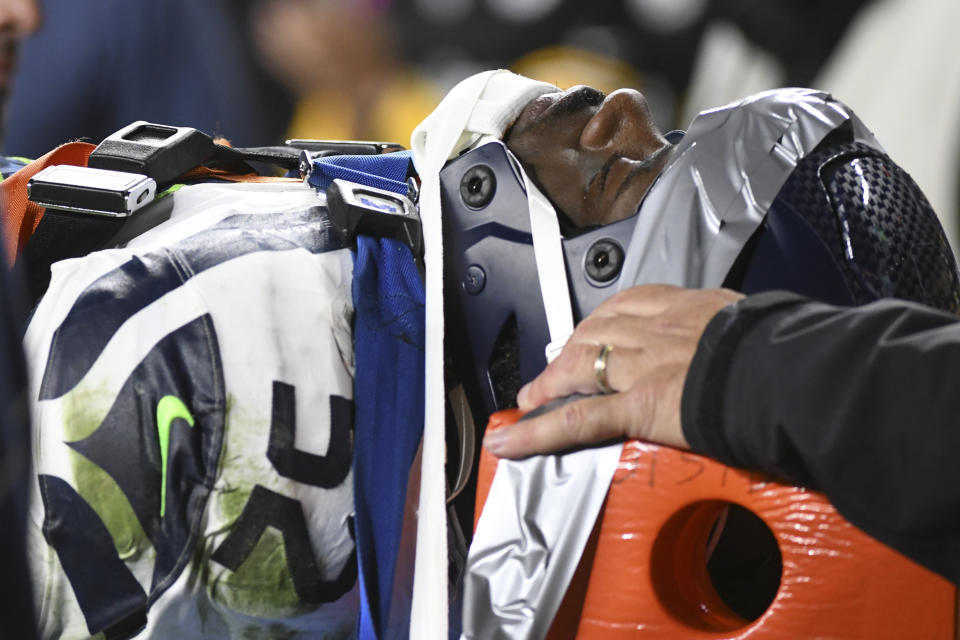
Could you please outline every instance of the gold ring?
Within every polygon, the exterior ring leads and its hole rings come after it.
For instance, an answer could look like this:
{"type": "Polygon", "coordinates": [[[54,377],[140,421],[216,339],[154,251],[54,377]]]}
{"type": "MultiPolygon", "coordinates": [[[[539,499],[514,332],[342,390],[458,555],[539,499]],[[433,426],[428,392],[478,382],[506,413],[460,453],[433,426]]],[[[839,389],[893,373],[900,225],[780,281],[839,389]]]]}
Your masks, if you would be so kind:
{"type": "Polygon", "coordinates": [[[610,353],[613,349],[613,345],[609,344],[604,344],[601,348],[594,363],[594,367],[595,377],[600,391],[604,394],[610,394],[616,392],[609,384],[607,378],[607,360],[610,353]]]}

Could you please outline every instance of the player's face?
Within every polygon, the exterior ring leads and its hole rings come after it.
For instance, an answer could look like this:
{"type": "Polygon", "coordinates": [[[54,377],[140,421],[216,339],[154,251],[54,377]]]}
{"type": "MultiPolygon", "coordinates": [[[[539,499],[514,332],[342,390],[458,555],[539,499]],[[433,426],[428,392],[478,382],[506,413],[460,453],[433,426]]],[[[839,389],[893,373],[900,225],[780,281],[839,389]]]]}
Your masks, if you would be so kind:
{"type": "Polygon", "coordinates": [[[519,159],[530,176],[558,208],[578,226],[609,223],[633,215],[646,192],[666,163],[671,146],[654,124],[644,95],[634,90],[620,89],[607,96],[591,87],[580,86],[564,91],[542,95],[527,105],[505,138],[505,143],[519,159]]]}

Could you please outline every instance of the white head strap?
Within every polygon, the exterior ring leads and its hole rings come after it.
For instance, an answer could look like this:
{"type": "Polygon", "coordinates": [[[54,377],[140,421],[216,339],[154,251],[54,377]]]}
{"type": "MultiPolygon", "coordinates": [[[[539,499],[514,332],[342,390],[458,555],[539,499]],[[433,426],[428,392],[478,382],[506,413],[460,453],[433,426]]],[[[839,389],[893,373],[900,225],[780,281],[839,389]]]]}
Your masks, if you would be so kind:
{"type": "MultiPolygon", "coordinates": [[[[420,214],[424,238],[426,275],[425,417],[422,458],[422,467],[410,638],[447,638],[447,550],[444,461],[445,418],[443,356],[443,256],[439,172],[447,161],[470,147],[494,138],[499,140],[528,103],[539,95],[557,91],[556,87],[502,70],[481,73],[466,79],[451,90],[437,108],[413,132],[411,141],[414,163],[421,179],[420,214]]],[[[531,219],[531,226],[540,282],[552,343],[567,339],[573,328],[572,313],[561,248],[559,227],[553,206],[524,175],[531,219]]]]}

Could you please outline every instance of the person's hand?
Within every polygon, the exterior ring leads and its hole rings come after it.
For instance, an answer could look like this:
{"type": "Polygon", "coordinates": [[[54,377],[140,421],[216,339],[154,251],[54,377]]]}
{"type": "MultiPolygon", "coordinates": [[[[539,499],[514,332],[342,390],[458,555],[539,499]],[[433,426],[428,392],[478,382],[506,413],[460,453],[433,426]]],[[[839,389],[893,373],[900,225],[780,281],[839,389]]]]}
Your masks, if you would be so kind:
{"type": "Polygon", "coordinates": [[[694,290],[662,285],[646,285],[625,290],[605,301],[579,324],[559,356],[518,394],[519,409],[529,411],[553,399],[575,394],[596,394],[603,391],[601,381],[605,380],[609,392],[572,402],[540,416],[492,431],[484,437],[484,447],[499,457],[517,458],[625,437],[647,440],[682,448],[689,448],[681,429],[680,405],[684,381],[699,340],[706,326],[719,310],[744,296],[726,289],[694,290]],[[601,355],[605,344],[613,347],[606,352],[604,368],[601,355]]]}

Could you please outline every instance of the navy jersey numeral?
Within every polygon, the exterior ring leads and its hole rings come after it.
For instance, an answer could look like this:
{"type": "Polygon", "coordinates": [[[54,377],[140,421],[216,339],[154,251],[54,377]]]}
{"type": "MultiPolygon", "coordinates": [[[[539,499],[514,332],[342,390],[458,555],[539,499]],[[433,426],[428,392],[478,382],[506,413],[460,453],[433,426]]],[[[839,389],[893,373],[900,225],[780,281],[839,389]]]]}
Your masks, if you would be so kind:
{"type": "MultiPolygon", "coordinates": [[[[272,527],[282,534],[289,571],[298,597],[302,603],[320,604],[337,600],[351,589],[357,577],[357,554],[352,554],[336,578],[328,581],[322,579],[311,545],[306,519],[300,502],[256,484],[240,515],[227,537],[212,555],[212,559],[233,571],[237,570],[251,554],[268,526],[272,527]]],[[[267,457],[281,476],[316,487],[329,488],[339,486],[347,479],[352,463],[353,404],[351,400],[335,395],[330,396],[330,436],[327,454],[319,455],[305,452],[295,448],[296,415],[295,410],[295,387],[275,380],[273,386],[271,425],[267,457]]],[[[353,529],[351,525],[348,530],[353,539],[353,529]]]]}

